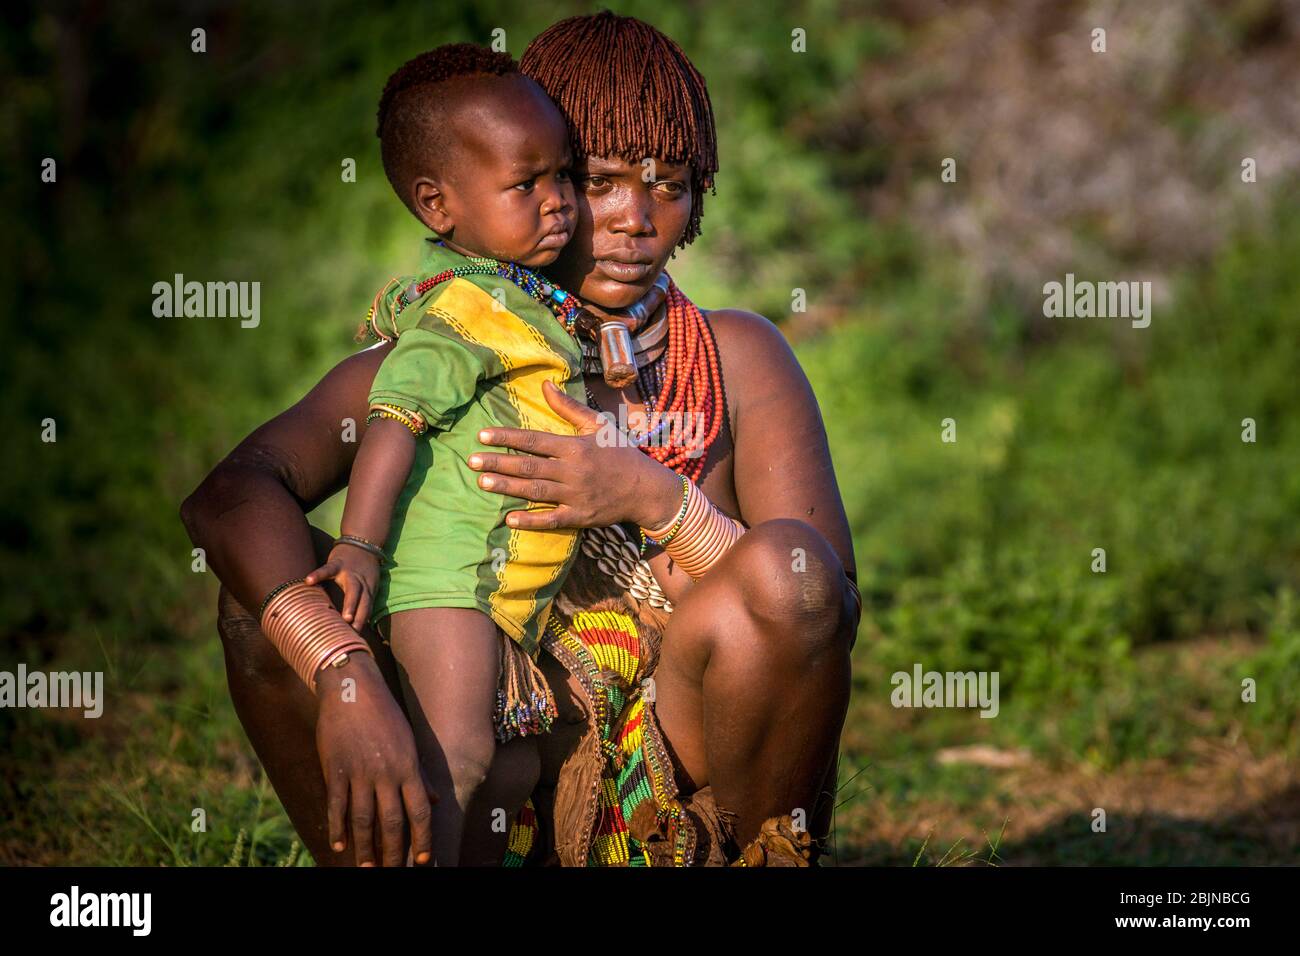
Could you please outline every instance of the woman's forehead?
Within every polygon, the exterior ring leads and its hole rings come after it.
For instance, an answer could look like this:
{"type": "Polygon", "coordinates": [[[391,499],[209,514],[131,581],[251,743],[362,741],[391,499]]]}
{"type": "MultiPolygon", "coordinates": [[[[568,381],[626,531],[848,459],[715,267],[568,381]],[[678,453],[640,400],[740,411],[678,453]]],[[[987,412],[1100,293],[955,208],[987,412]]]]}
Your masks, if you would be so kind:
{"type": "Polygon", "coordinates": [[[639,173],[647,160],[652,160],[658,173],[676,173],[689,174],[691,168],[688,162],[673,162],[663,158],[650,155],[634,160],[629,160],[615,156],[589,155],[576,157],[576,162],[586,167],[589,172],[598,172],[610,174],[633,171],[639,173]]]}

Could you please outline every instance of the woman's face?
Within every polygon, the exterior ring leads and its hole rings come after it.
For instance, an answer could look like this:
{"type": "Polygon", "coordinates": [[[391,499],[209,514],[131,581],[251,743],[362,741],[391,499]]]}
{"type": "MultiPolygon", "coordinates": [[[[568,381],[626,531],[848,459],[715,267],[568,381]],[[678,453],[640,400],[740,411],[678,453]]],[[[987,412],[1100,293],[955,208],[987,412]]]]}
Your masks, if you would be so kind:
{"type": "Polygon", "coordinates": [[[649,159],[637,164],[614,158],[589,156],[575,164],[572,177],[576,188],[576,219],[573,237],[546,273],[563,288],[603,309],[625,308],[640,299],[654,283],[686,229],[691,209],[690,167],[649,159]]]}

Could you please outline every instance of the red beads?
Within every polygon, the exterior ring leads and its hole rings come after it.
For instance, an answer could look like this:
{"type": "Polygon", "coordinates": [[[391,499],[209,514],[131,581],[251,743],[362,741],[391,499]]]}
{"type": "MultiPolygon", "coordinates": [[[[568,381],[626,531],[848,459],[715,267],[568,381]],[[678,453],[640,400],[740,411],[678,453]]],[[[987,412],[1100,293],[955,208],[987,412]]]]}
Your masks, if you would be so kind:
{"type": "Polygon", "coordinates": [[[655,459],[693,480],[698,480],[710,447],[719,433],[725,408],[725,397],[715,342],[702,312],[670,281],[668,296],[668,343],[664,382],[653,409],[659,419],[666,415],[671,423],[671,439],[642,449],[655,459]]]}

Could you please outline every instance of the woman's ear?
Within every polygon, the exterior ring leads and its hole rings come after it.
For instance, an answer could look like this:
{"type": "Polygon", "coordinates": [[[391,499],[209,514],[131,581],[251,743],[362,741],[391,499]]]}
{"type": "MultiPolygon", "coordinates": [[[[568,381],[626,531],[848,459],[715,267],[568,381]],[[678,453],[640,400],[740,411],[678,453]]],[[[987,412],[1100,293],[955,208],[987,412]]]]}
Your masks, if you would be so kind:
{"type": "Polygon", "coordinates": [[[422,177],[415,180],[412,186],[412,194],[416,213],[419,219],[434,232],[443,235],[451,233],[454,228],[454,222],[446,207],[446,194],[438,183],[428,178],[422,177]]]}

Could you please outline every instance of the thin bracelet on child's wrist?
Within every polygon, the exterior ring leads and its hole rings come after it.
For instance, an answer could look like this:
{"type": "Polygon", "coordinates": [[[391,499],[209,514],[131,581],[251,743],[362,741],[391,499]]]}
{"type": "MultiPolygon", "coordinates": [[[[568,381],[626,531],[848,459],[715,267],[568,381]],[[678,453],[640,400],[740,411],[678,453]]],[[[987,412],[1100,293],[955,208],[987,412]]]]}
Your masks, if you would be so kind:
{"type": "Polygon", "coordinates": [[[379,560],[381,564],[388,563],[390,559],[384,550],[377,545],[357,535],[345,534],[340,534],[334,541],[335,546],[341,544],[356,547],[373,555],[379,560]]]}

